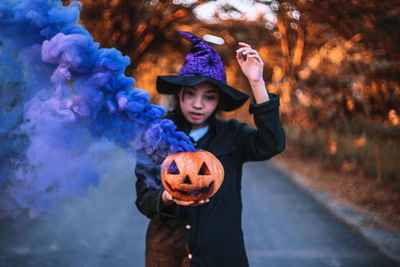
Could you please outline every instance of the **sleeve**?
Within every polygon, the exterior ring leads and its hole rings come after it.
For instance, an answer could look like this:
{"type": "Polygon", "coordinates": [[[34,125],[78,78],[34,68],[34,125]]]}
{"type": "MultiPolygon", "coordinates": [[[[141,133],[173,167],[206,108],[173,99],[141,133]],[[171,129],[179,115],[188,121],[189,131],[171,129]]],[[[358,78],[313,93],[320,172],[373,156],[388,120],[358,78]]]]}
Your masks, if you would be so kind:
{"type": "Polygon", "coordinates": [[[160,218],[164,217],[175,218],[179,216],[179,205],[173,204],[168,207],[163,207],[162,202],[162,194],[164,190],[161,182],[160,173],[160,164],[156,164],[144,151],[137,151],[137,159],[135,171],[136,179],[136,192],[137,198],[135,203],[139,211],[149,218],[152,219],[160,218]]]}
{"type": "Polygon", "coordinates": [[[245,124],[242,125],[239,138],[236,140],[241,140],[240,147],[243,157],[243,162],[250,161],[266,160],[279,153],[285,149],[285,133],[280,122],[279,115],[279,96],[271,93],[269,93],[270,100],[260,104],[255,103],[254,98],[250,106],[249,112],[254,115],[254,121],[257,129],[254,129],[245,124]]]}

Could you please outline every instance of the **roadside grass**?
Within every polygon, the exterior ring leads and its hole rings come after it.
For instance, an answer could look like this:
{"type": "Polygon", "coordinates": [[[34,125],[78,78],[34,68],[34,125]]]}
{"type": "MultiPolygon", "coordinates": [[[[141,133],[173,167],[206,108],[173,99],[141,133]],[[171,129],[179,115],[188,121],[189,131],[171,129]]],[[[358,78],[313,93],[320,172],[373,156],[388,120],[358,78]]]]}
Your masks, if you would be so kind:
{"type": "MultiPolygon", "coordinates": [[[[341,124],[341,126],[331,130],[329,146],[330,159],[328,168],[340,168],[344,171],[350,173],[357,173],[364,172],[364,174],[373,177],[377,175],[377,170],[375,156],[375,149],[372,135],[370,130],[363,131],[360,125],[341,124]]],[[[400,129],[385,127],[381,126],[376,128],[377,143],[379,148],[379,157],[382,169],[382,178],[383,182],[400,182],[400,129]]],[[[325,147],[326,149],[326,130],[322,127],[314,129],[300,129],[300,127],[284,126],[287,137],[287,142],[301,149],[301,153],[311,157],[326,158],[325,147]]]]}
{"type": "Polygon", "coordinates": [[[329,165],[326,165],[325,147],[326,131],[323,127],[310,130],[302,130],[298,127],[284,126],[287,137],[287,149],[272,160],[298,173],[303,177],[302,182],[305,186],[327,193],[330,197],[339,203],[352,206],[358,209],[379,214],[372,223],[387,228],[391,228],[400,231],[400,135],[396,137],[398,130],[383,128],[376,130],[377,140],[382,169],[382,184],[378,183],[376,177],[375,150],[371,132],[364,132],[356,125],[352,125],[347,128],[337,128],[331,131],[330,137],[331,143],[335,143],[335,147],[331,145],[329,165]]]}

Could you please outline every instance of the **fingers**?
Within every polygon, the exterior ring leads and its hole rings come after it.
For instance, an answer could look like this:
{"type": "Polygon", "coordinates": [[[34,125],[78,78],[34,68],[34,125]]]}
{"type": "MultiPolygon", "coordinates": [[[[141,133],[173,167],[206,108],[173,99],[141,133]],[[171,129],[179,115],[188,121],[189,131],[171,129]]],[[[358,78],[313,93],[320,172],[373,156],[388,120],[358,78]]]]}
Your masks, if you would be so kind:
{"type": "Polygon", "coordinates": [[[209,199],[197,201],[185,201],[173,198],[173,201],[179,205],[186,206],[199,206],[209,202],[209,199]]]}
{"type": "Polygon", "coordinates": [[[209,199],[202,200],[198,201],[184,201],[173,197],[168,191],[164,190],[162,194],[162,198],[163,202],[172,201],[179,205],[186,206],[199,206],[209,202],[209,199]]]}
{"type": "Polygon", "coordinates": [[[162,198],[163,202],[172,201],[173,201],[173,197],[172,196],[168,191],[164,190],[162,194],[162,198]]]}
{"type": "Polygon", "coordinates": [[[247,58],[253,58],[257,60],[258,61],[262,62],[261,58],[256,50],[251,48],[251,46],[246,43],[242,42],[239,42],[239,45],[242,45],[242,47],[236,50],[236,57],[239,61],[240,62],[247,61],[247,58]]]}
{"type": "Polygon", "coordinates": [[[236,57],[239,62],[240,63],[247,62],[249,58],[250,59],[253,59],[259,62],[259,63],[263,62],[256,50],[249,48],[241,48],[237,50],[236,57]]]}
{"type": "Polygon", "coordinates": [[[239,45],[242,46],[241,48],[237,49],[237,53],[239,50],[241,54],[243,52],[246,51],[252,51],[256,52],[256,50],[252,49],[250,45],[246,43],[242,42],[238,42],[239,45]]]}
{"type": "Polygon", "coordinates": [[[244,58],[242,54],[243,53],[241,53],[237,51],[236,52],[236,57],[239,62],[240,63],[244,62],[245,59],[244,58]]]}
{"type": "Polygon", "coordinates": [[[250,55],[247,55],[247,58],[252,58],[256,59],[259,63],[263,63],[263,62],[261,58],[258,54],[254,54],[250,55]]]}
{"type": "Polygon", "coordinates": [[[244,46],[251,48],[252,47],[248,44],[244,42],[238,42],[239,45],[244,46]]]}
{"type": "Polygon", "coordinates": [[[209,199],[205,199],[207,200],[201,200],[192,204],[192,206],[199,206],[205,204],[209,202],[209,199]]]}
{"type": "Polygon", "coordinates": [[[258,54],[257,51],[251,48],[247,47],[243,47],[237,50],[236,51],[236,52],[244,55],[253,54],[258,54]]]}
{"type": "Polygon", "coordinates": [[[194,201],[185,201],[177,199],[174,198],[173,201],[177,204],[183,206],[191,206],[196,202],[194,201]]]}

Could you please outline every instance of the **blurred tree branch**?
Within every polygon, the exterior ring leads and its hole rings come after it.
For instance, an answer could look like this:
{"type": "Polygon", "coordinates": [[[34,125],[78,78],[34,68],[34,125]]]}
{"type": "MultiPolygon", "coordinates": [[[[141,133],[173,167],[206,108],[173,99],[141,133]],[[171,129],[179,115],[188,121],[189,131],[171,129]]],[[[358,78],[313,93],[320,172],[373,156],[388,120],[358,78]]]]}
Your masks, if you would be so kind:
{"type": "MultiPolygon", "coordinates": [[[[201,0],[190,6],[175,4],[171,1],[145,0],[136,1],[122,0],[81,0],[83,5],[80,23],[85,25],[102,47],[115,47],[131,58],[131,64],[126,71],[135,77],[139,84],[151,92],[154,92],[156,74],[176,73],[184,58],[185,53],[189,48],[188,43],[177,36],[177,29],[189,30],[202,37],[205,33],[221,36],[226,42],[222,45],[213,45],[220,54],[226,66],[229,84],[251,93],[248,84],[237,65],[234,56],[238,41],[245,41],[257,49],[265,62],[264,76],[270,91],[281,95],[281,118],[286,124],[295,125],[303,129],[321,126],[326,128],[325,161],[330,162],[330,150],[335,125],[344,121],[355,122],[367,121],[370,126],[377,123],[394,126],[400,129],[400,30],[400,0],[382,1],[341,0],[311,1],[307,0],[255,1],[261,9],[255,7],[255,11],[265,10],[270,12],[270,21],[259,12],[258,17],[252,20],[245,20],[245,14],[230,1],[218,7],[213,15],[213,21],[201,21],[193,13],[194,7],[214,1],[201,0]],[[241,19],[234,19],[233,14],[239,14],[241,19]]],[[[228,115],[248,119],[247,107],[228,115]]],[[[376,144],[375,151],[377,168],[380,173],[379,148],[376,144]]],[[[63,0],[65,5],[71,1],[63,0]]],[[[373,131],[374,141],[377,134],[373,131]]]]}

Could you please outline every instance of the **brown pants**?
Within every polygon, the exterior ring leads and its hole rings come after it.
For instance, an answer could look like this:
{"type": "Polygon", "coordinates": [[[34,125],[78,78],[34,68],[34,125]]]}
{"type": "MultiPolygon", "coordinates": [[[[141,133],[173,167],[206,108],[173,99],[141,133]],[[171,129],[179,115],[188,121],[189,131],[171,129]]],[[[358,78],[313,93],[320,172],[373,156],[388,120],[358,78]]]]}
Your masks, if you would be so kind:
{"type": "Polygon", "coordinates": [[[169,219],[165,220],[151,220],[146,233],[146,267],[190,267],[190,259],[188,258],[189,250],[188,239],[189,241],[189,233],[186,227],[186,221],[182,219],[169,219]]]}

